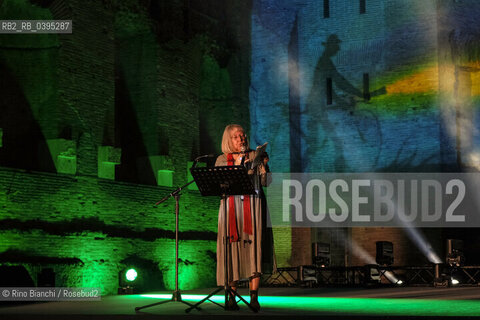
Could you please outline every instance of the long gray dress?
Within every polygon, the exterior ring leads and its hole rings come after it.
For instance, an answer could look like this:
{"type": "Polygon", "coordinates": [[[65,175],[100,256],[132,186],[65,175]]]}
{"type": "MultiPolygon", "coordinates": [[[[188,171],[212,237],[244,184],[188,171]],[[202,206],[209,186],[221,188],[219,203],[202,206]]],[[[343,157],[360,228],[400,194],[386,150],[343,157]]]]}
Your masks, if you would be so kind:
{"type": "MultiPolygon", "coordinates": [[[[230,257],[228,265],[229,269],[229,282],[250,278],[255,275],[265,272],[265,268],[270,269],[274,268],[273,245],[273,238],[271,230],[266,231],[267,211],[265,197],[263,193],[262,186],[266,186],[266,174],[259,174],[261,163],[254,171],[252,178],[257,194],[251,196],[251,205],[252,227],[253,234],[244,233],[243,222],[243,196],[234,196],[236,221],[239,241],[230,243],[229,253],[230,257]],[[262,258],[265,260],[262,268],[262,258]]],[[[217,254],[217,285],[221,286],[224,285],[224,202],[225,201],[221,200],[218,219],[217,254]]],[[[214,166],[227,166],[227,156],[224,154],[218,157],[214,166]]],[[[254,159],[255,151],[249,152],[249,159],[254,159]]],[[[229,215],[228,198],[227,200],[227,218],[229,215]]]]}

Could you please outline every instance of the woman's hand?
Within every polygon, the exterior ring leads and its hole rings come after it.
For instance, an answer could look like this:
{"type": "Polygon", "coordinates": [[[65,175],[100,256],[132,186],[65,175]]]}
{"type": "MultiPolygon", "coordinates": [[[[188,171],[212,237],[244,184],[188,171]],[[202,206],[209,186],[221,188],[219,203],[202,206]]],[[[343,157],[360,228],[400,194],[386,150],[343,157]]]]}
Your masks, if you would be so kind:
{"type": "Polygon", "coordinates": [[[242,160],[242,156],[237,156],[234,162],[234,166],[235,164],[236,166],[240,165],[242,160]]]}
{"type": "Polygon", "coordinates": [[[261,163],[260,162],[259,169],[259,173],[263,175],[263,174],[267,173],[267,172],[269,157],[267,153],[265,153],[261,163]]]}
{"type": "Polygon", "coordinates": [[[267,166],[269,159],[269,157],[267,153],[266,152],[263,159],[263,163],[265,167],[267,166]]]}

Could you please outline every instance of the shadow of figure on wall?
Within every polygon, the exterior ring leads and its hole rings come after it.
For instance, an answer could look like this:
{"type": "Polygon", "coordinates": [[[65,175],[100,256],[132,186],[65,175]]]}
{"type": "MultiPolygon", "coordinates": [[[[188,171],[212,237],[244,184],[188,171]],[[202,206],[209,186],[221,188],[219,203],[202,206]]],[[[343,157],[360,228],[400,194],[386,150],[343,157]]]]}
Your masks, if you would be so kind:
{"type": "Polygon", "coordinates": [[[29,102],[26,97],[24,90],[19,80],[11,70],[0,60],[0,86],[2,89],[2,95],[0,98],[0,129],[3,133],[0,142],[0,166],[24,169],[37,171],[56,172],[54,162],[48,148],[47,141],[29,102]]]}
{"type": "MultiPolygon", "coordinates": [[[[131,99],[131,95],[126,81],[126,77],[120,66],[116,65],[115,98],[115,135],[116,147],[121,148],[121,161],[116,173],[116,180],[132,183],[139,183],[153,185],[157,184],[154,171],[148,159],[150,155],[147,150],[137,115],[137,111],[131,99]],[[143,161],[139,163],[143,158],[143,161]]],[[[164,140],[164,137],[159,138],[164,140]]]]}
{"type": "MultiPolygon", "coordinates": [[[[336,34],[331,34],[326,41],[321,43],[325,48],[316,65],[313,78],[312,87],[306,101],[306,127],[307,131],[305,136],[306,148],[304,149],[305,155],[304,171],[311,172],[344,172],[347,168],[344,150],[345,138],[338,134],[351,124],[355,124],[356,132],[361,142],[367,142],[369,134],[363,134],[358,121],[354,115],[354,108],[357,101],[386,93],[385,86],[373,92],[359,90],[338,71],[332,59],[340,50],[341,41],[336,34]],[[334,86],[340,90],[336,93],[334,86]]],[[[376,128],[377,139],[381,139],[380,125],[376,116],[370,112],[373,117],[373,121],[376,128]]]]}

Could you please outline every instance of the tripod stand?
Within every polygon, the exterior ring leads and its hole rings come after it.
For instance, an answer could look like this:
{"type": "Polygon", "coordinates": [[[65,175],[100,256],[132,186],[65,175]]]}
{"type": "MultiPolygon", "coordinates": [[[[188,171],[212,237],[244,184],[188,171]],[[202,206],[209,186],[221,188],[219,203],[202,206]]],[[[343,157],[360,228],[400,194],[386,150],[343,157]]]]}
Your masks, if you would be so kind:
{"type": "Polygon", "coordinates": [[[176,202],[175,205],[176,225],[175,230],[175,289],[170,300],[163,301],[135,308],[135,311],[139,311],[139,310],[170,302],[180,302],[189,306],[196,309],[201,310],[201,309],[187,302],[182,300],[181,293],[179,289],[178,282],[178,257],[179,249],[178,251],[179,241],[179,205],[180,195],[180,191],[195,181],[192,180],[183,186],[177,189],[157,202],[156,205],[160,204],[167,200],[170,196],[174,197],[176,202]]]}
{"type": "Polygon", "coordinates": [[[196,308],[207,300],[227,310],[227,305],[229,296],[233,298],[237,297],[249,307],[254,312],[259,312],[248,303],[248,302],[229,286],[228,263],[229,265],[229,248],[230,238],[228,231],[227,198],[232,195],[245,195],[256,194],[245,166],[224,166],[226,167],[202,168],[192,168],[191,171],[193,177],[197,184],[202,196],[220,195],[224,205],[224,261],[224,286],[218,288],[212,292],[206,297],[194,305],[185,310],[187,313],[196,308]],[[225,300],[223,306],[211,300],[211,297],[224,289],[225,300]]]}

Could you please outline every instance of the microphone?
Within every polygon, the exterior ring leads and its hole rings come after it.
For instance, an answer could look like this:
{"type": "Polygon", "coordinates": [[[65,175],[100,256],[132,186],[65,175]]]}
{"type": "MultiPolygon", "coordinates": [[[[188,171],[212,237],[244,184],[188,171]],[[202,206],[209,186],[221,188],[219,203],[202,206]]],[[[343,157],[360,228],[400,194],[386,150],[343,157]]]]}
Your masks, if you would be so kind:
{"type": "Polygon", "coordinates": [[[240,165],[244,166],[244,162],[245,162],[246,155],[245,153],[246,149],[244,145],[242,145],[241,150],[241,155],[242,153],[241,159],[241,163],[240,165]]]}

